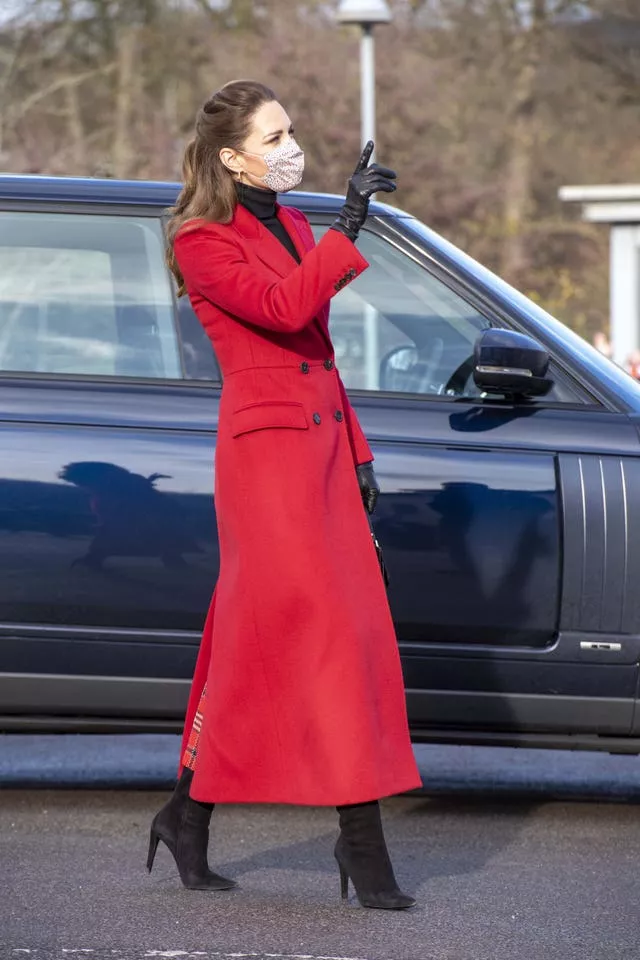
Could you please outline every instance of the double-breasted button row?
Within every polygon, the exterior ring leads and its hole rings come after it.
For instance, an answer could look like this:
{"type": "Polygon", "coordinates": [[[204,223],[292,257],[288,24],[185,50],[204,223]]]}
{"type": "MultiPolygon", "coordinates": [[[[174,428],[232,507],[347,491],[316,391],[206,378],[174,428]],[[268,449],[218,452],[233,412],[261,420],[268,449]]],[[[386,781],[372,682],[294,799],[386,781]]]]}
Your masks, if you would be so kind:
{"type": "Polygon", "coordinates": [[[357,276],[357,270],[354,268],[350,268],[345,275],[334,284],[334,289],[337,293],[341,289],[357,276]]]}
{"type": "MultiPolygon", "coordinates": [[[[317,425],[321,425],[321,416],[318,412],[314,412],[312,416],[313,421],[317,425]]],[[[334,417],[337,422],[341,422],[343,419],[343,413],[339,410],[335,410],[334,417]]]]}
{"type": "MultiPolygon", "coordinates": [[[[328,372],[334,368],[334,362],[330,358],[323,361],[323,366],[328,372]]],[[[308,361],[304,361],[300,364],[300,368],[303,374],[308,374],[310,371],[310,365],[308,361]]]]}

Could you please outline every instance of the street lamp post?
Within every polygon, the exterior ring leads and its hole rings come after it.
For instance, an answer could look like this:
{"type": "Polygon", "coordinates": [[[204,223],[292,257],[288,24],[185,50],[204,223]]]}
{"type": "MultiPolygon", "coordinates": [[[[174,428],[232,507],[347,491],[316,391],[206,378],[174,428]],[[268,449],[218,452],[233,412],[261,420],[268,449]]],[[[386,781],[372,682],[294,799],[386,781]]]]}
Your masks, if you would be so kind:
{"type": "Polygon", "coordinates": [[[340,0],[336,16],[339,23],[359,25],[361,29],[360,72],[361,118],[361,135],[362,147],[369,140],[375,140],[375,65],[373,27],[377,24],[387,24],[391,22],[391,13],[386,0],[340,0]]]}
{"type": "MultiPolygon", "coordinates": [[[[361,123],[361,141],[363,147],[370,140],[375,141],[375,65],[373,27],[377,24],[389,24],[392,18],[390,10],[386,0],[340,0],[336,16],[339,23],[359,25],[361,29],[360,67],[361,123]]],[[[378,312],[372,304],[363,302],[363,343],[365,388],[374,390],[379,388],[379,356],[380,352],[378,312]]],[[[372,153],[371,161],[376,159],[372,153]]]]}

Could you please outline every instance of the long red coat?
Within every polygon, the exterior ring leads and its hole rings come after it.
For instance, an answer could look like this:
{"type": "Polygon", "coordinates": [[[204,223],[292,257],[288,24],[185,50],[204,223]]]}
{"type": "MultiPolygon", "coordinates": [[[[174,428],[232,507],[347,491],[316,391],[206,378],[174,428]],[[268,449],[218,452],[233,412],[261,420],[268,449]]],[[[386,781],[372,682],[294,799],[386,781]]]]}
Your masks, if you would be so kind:
{"type": "Polygon", "coordinates": [[[220,571],[203,634],[185,725],[185,745],[205,682],[207,686],[206,707],[191,792],[196,800],[215,802],[263,802],[332,805],[358,803],[418,787],[421,783],[409,739],[402,675],[394,628],[356,477],[355,465],[373,458],[335,366],[328,325],[329,299],[369,265],[344,235],[330,230],[316,246],[308,221],[299,211],[278,207],[278,215],[302,258],[301,266],[254,215],[239,205],[231,224],[189,223],[176,236],[175,251],[194,309],[215,346],[224,379],[215,460],[215,497],[220,547],[220,571]]]}

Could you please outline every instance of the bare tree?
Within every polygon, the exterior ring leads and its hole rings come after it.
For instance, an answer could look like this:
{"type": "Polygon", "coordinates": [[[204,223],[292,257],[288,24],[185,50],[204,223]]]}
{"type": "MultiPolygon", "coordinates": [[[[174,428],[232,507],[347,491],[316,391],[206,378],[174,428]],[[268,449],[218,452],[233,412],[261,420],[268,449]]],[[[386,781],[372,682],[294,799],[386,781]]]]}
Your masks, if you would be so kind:
{"type": "Polygon", "coordinates": [[[127,178],[132,174],[134,156],[133,141],[133,120],[137,89],[136,55],[138,48],[138,29],[134,26],[127,26],[121,32],[117,41],[117,59],[113,130],[113,151],[112,155],[113,175],[118,178],[127,178]]]}
{"type": "MultiPolygon", "coordinates": [[[[557,189],[562,183],[635,178],[640,165],[638,109],[640,35],[638,0],[393,0],[394,22],[377,36],[378,156],[399,171],[399,191],[392,199],[504,274],[585,333],[606,323],[606,232],[580,222],[557,202],[557,189]]],[[[253,76],[271,84],[293,119],[308,158],[304,185],[311,189],[342,191],[359,147],[359,60],[357,31],[335,27],[330,0],[230,0],[225,5],[211,0],[25,0],[21,17],[0,25],[0,154],[3,168],[46,173],[172,178],[179,174],[182,144],[191,135],[196,108],[214,89],[239,76],[253,76]]]]}

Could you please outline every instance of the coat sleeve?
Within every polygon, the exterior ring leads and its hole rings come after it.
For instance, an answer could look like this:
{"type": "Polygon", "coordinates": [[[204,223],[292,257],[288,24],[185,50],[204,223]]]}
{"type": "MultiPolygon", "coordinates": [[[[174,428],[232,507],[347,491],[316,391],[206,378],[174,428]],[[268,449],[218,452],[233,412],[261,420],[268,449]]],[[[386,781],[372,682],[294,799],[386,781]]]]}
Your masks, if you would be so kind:
{"type": "Polygon", "coordinates": [[[364,434],[356,414],[351,405],[349,400],[342,380],[340,379],[340,389],[349,439],[355,465],[369,462],[374,460],[374,456],[364,434]]]}
{"type": "Polygon", "coordinates": [[[275,331],[292,333],[300,331],[311,322],[329,299],[366,269],[368,264],[350,240],[338,231],[329,230],[288,276],[279,280],[272,279],[268,273],[255,270],[246,260],[240,242],[222,233],[218,225],[204,224],[178,233],[174,243],[174,252],[189,293],[197,293],[226,312],[248,323],[275,331]]]}

